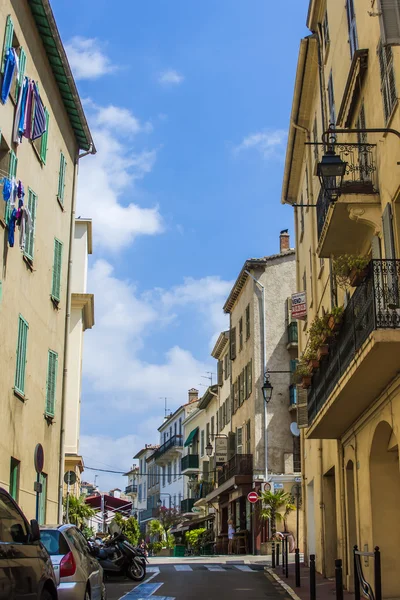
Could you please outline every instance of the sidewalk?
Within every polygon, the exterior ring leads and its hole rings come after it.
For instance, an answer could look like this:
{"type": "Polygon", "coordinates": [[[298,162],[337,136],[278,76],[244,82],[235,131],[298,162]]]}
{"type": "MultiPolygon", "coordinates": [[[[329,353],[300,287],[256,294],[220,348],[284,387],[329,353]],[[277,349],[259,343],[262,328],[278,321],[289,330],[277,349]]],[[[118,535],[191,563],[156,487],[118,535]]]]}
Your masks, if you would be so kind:
{"type": "MultiPolygon", "coordinates": [[[[282,570],[282,565],[274,569],[265,566],[265,571],[270,579],[278,582],[294,600],[310,600],[310,584],[309,569],[302,562],[300,566],[300,578],[301,588],[295,587],[295,566],[289,559],[288,580],[282,570]]],[[[336,595],[335,582],[334,578],[328,580],[318,573],[316,573],[316,596],[317,600],[336,600],[336,595]]],[[[354,600],[355,595],[344,590],[343,595],[343,600],[354,600]]]]}
{"type": "MultiPolygon", "coordinates": [[[[206,564],[210,563],[227,564],[257,564],[261,566],[271,566],[271,556],[249,555],[207,555],[205,556],[166,557],[161,557],[157,556],[153,557],[149,557],[150,564],[156,565],[169,564],[180,564],[189,563],[206,564]]],[[[289,563],[294,562],[294,554],[289,554],[289,563]]]]}

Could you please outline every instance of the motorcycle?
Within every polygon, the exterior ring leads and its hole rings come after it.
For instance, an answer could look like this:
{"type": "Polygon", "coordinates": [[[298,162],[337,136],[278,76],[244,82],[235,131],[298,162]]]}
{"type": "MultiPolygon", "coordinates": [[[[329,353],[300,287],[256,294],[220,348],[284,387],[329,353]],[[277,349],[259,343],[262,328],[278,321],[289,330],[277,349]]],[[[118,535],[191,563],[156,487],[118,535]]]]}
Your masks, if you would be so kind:
{"type": "Polygon", "coordinates": [[[146,575],[146,560],[138,550],[132,545],[121,531],[115,531],[109,539],[103,541],[101,546],[97,543],[91,542],[90,545],[93,553],[102,567],[105,575],[120,575],[124,574],[134,581],[143,581],[146,575]]]}

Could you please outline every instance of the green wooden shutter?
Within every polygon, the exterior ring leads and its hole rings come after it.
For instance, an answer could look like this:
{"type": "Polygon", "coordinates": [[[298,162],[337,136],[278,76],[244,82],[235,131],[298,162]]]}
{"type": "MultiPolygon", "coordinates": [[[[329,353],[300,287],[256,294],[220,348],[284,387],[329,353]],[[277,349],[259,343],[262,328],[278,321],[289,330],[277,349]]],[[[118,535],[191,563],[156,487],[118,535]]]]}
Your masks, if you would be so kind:
{"type": "Polygon", "coordinates": [[[60,159],[60,168],[59,172],[58,191],[57,196],[60,202],[63,203],[64,199],[65,178],[66,170],[66,161],[64,156],[61,152],[60,159]]]}
{"type": "Polygon", "coordinates": [[[19,91],[24,81],[26,67],[26,63],[27,57],[25,52],[23,48],[21,46],[20,50],[19,61],[19,73],[18,78],[16,83],[15,96],[17,100],[19,92],[19,91]]]}
{"type": "Polygon", "coordinates": [[[28,208],[30,212],[31,216],[32,224],[32,229],[26,231],[25,251],[24,252],[27,257],[32,261],[34,257],[34,248],[35,226],[36,218],[37,200],[37,196],[30,188],[28,191],[28,208]]]}
{"type": "Polygon", "coordinates": [[[20,462],[12,457],[11,456],[10,465],[10,475],[9,492],[12,497],[15,501],[18,501],[18,482],[19,468],[20,462]]]}
{"type": "Polygon", "coordinates": [[[53,299],[59,302],[61,297],[61,278],[62,256],[62,252],[63,246],[62,242],[55,238],[54,243],[54,252],[53,269],[52,290],[51,294],[53,299]]]}
{"type": "Polygon", "coordinates": [[[57,377],[58,363],[58,354],[50,349],[48,355],[48,368],[47,372],[46,395],[46,403],[45,412],[47,416],[54,417],[55,412],[56,390],[57,377]]]}
{"type": "Polygon", "coordinates": [[[8,48],[12,47],[13,36],[14,32],[14,26],[10,15],[7,16],[6,24],[4,41],[2,59],[1,72],[4,73],[5,62],[5,58],[6,52],[8,48]]]}
{"type": "Polygon", "coordinates": [[[19,393],[24,394],[25,392],[25,375],[26,365],[27,343],[27,337],[29,326],[25,320],[20,314],[19,319],[18,332],[16,364],[15,383],[15,388],[19,393]]]}
{"type": "Polygon", "coordinates": [[[391,0],[379,0],[380,8],[378,4],[378,12],[380,19],[382,39],[382,43],[384,46],[389,45],[400,45],[400,8],[398,2],[391,0]]]}
{"type": "Polygon", "coordinates": [[[47,150],[48,138],[49,120],[50,116],[48,110],[44,109],[45,114],[46,118],[46,130],[42,136],[41,140],[40,153],[40,157],[43,164],[46,164],[47,150]]]}

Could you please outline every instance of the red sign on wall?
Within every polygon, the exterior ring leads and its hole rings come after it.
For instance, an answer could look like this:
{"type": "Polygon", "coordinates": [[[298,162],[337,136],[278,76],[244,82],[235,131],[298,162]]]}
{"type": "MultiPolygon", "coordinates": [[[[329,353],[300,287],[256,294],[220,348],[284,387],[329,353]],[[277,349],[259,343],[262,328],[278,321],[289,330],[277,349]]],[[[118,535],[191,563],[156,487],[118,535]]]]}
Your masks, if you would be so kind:
{"type": "Polygon", "coordinates": [[[250,503],[256,503],[260,498],[261,497],[257,494],[258,493],[253,491],[248,494],[247,498],[250,503]]]}

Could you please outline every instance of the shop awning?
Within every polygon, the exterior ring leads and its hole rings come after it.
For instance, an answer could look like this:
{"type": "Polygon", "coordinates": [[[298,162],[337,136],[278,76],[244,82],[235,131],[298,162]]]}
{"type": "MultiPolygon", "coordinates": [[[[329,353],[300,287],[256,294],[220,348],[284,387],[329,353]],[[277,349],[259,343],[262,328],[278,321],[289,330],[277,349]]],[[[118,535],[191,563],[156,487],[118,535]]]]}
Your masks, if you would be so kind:
{"type": "Polygon", "coordinates": [[[184,444],[185,447],[188,447],[193,441],[198,432],[199,428],[200,427],[197,427],[191,431],[186,440],[184,444]]]}

